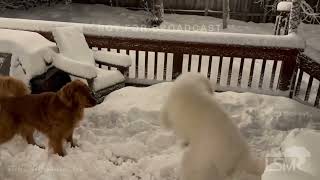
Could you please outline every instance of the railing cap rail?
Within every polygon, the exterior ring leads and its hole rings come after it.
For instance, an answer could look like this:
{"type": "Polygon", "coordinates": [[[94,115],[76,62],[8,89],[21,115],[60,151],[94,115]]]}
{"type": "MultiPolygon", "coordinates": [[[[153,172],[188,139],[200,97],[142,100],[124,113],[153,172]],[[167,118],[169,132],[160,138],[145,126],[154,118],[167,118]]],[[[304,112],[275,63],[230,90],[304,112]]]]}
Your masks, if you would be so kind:
{"type": "Polygon", "coordinates": [[[76,26],[82,28],[84,33],[87,35],[95,36],[121,38],[140,39],[144,39],[164,41],[169,41],[186,42],[208,44],[217,44],[234,46],[252,46],[259,47],[280,48],[301,49],[305,49],[305,41],[295,33],[283,36],[252,34],[229,33],[213,32],[186,31],[180,30],[174,30],[158,29],[146,28],[128,27],[105,25],[86,24],[76,23],[60,22],[36,20],[17,19],[9,18],[0,18],[0,28],[32,31],[45,32],[51,32],[55,27],[64,26],[76,26]]]}

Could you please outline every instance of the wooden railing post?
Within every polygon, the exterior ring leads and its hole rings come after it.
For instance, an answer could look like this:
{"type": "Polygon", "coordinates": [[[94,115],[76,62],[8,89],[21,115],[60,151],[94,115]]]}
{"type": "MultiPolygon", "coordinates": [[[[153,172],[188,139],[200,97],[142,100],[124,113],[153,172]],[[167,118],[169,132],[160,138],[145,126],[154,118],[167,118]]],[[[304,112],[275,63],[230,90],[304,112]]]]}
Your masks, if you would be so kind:
{"type": "Polygon", "coordinates": [[[205,11],[204,15],[207,16],[209,15],[209,0],[205,0],[205,11]]]}
{"type": "MultiPolygon", "coordinates": [[[[297,63],[297,59],[299,51],[295,52],[292,52],[292,54],[288,56],[288,58],[282,62],[282,65],[279,80],[278,88],[282,91],[286,91],[290,89],[291,81],[292,83],[294,73],[297,63]]],[[[301,0],[293,0],[292,3],[292,7],[290,12],[289,29],[289,34],[293,33],[297,33],[299,24],[300,24],[300,10],[301,0]]]]}
{"type": "Polygon", "coordinates": [[[183,54],[181,53],[175,53],[173,57],[173,64],[172,75],[172,79],[176,79],[182,72],[183,58],[183,54]]]}
{"type": "Polygon", "coordinates": [[[290,89],[290,87],[292,79],[297,63],[296,64],[298,52],[297,54],[289,56],[288,57],[285,61],[282,62],[281,71],[280,70],[279,80],[278,89],[280,89],[282,91],[286,91],[290,89]]]}

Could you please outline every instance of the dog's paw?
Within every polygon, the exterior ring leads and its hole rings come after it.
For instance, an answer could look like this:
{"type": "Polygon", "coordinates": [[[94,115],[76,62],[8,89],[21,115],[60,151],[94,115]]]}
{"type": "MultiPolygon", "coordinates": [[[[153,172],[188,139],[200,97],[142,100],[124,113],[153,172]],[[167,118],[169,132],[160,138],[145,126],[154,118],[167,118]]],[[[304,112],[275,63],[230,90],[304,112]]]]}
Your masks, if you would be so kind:
{"type": "Polygon", "coordinates": [[[57,154],[60,156],[63,157],[67,156],[66,155],[66,154],[62,152],[57,154]]]}
{"type": "Polygon", "coordinates": [[[72,148],[76,148],[80,147],[80,145],[76,143],[72,142],[74,143],[70,143],[71,147],[72,148]]]}
{"type": "Polygon", "coordinates": [[[41,149],[45,149],[45,146],[39,145],[35,145],[41,149]]]}

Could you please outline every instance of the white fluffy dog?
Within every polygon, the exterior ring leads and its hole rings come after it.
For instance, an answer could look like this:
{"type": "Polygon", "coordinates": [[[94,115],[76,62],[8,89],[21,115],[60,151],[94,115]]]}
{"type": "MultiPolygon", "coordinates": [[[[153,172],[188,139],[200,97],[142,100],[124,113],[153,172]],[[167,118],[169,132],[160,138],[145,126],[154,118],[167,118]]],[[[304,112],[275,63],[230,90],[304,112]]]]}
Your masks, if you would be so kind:
{"type": "Polygon", "coordinates": [[[199,74],[191,73],[185,73],[175,81],[167,100],[162,109],[161,114],[162,121],[166,127],[174,130],[176,134],[185,140],[189,145],[184,155],[182,162],[182,180],[223,180],[229,178],[236,171],[244,171],[250,174],[261,176],[264,169],[264,164],[255,160],[250,153],[248,146],[237,127],[230,118],[219,105],[213,96],[214,89],[207,78],[199,74]]]}

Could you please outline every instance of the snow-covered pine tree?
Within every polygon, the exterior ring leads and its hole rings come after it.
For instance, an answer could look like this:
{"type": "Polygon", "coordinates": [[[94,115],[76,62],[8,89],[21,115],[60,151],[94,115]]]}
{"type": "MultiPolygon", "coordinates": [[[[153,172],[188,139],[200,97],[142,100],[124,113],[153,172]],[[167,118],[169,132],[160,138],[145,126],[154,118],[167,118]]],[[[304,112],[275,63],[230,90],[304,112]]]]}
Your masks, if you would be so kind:
{"type": "Polygon", "coordinates": [[[147,23],[151,26],[158,26],[163,22],[164,14],[164,7],[163,0],[142,0],[141,2],[144,9],[146,10],[148,18],[147,19],[147,23]]]}
{"type": "Polygon", "coordinates": [[[158,26],[163,22],[164,18],[164,7],[163,0],[151,0],[152,2],[152,12],[151,10],[152,14],[151,25],[154,26],[158,26]]]}

